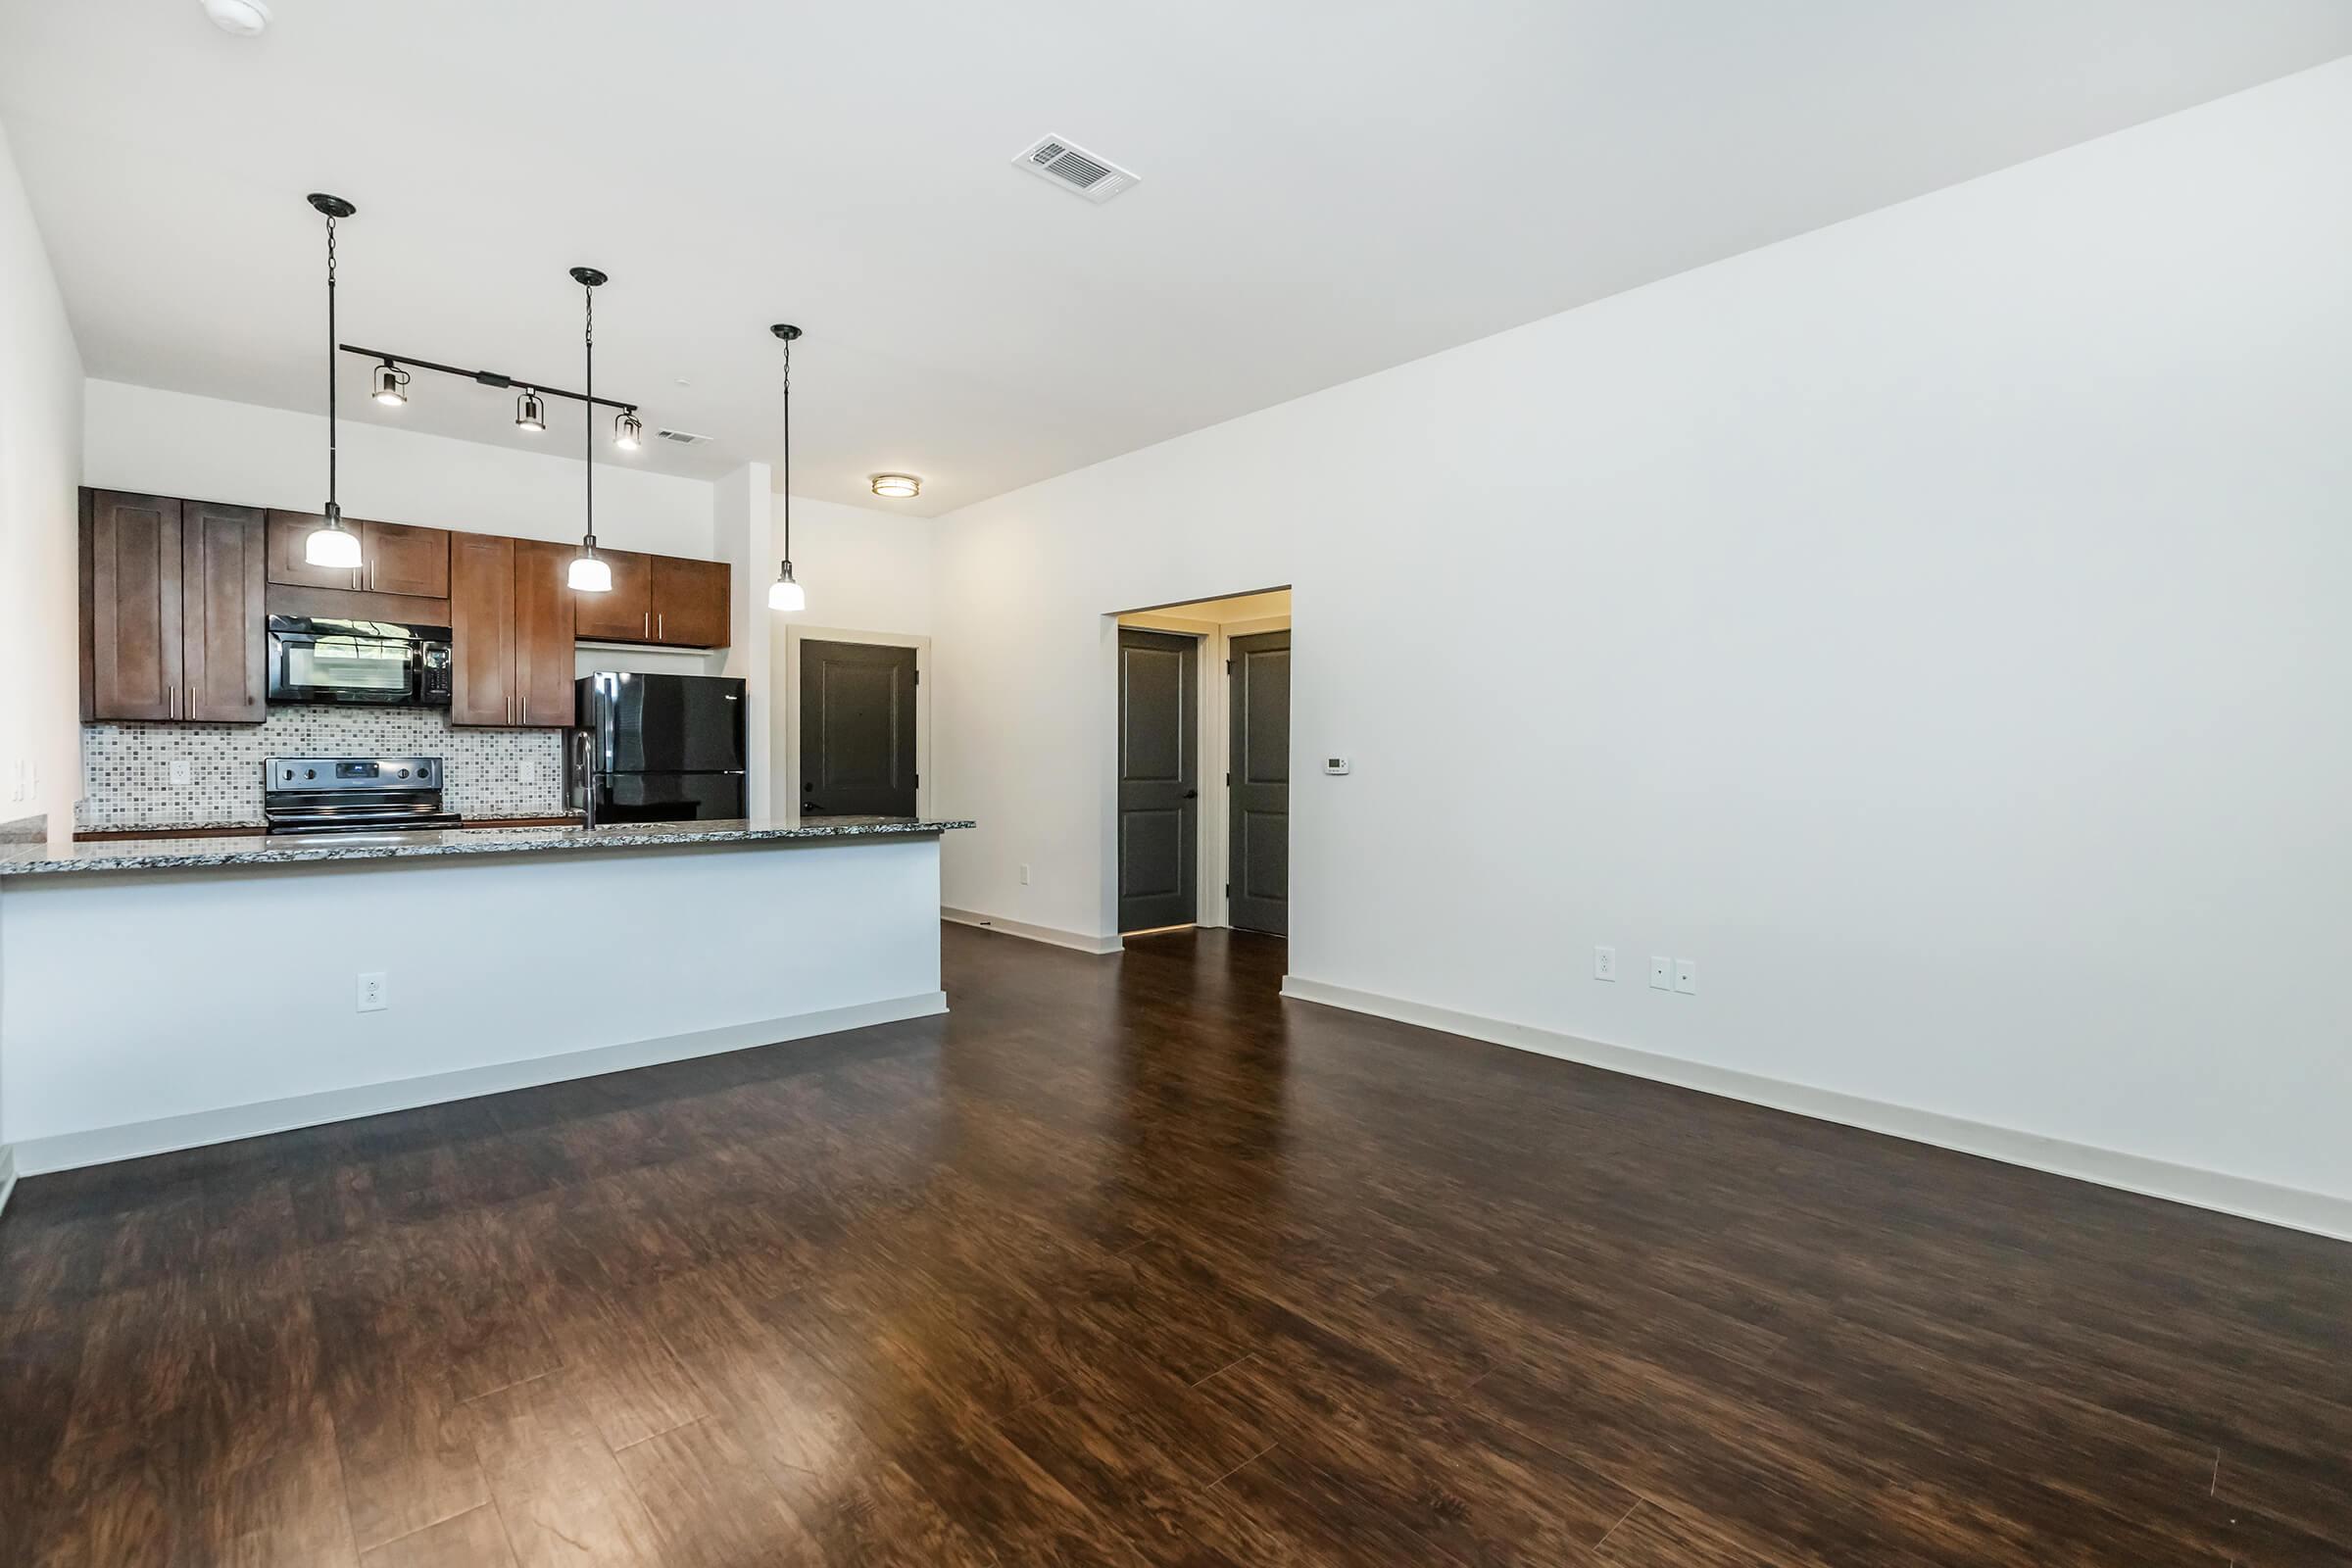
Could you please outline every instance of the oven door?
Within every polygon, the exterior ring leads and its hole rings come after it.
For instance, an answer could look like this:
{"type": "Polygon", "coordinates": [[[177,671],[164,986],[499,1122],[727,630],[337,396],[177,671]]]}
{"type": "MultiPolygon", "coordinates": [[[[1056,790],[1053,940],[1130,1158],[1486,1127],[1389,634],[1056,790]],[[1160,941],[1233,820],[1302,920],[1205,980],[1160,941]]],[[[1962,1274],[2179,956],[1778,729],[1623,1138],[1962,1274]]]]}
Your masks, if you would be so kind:
{"type": "Polygon", "coordinates": [[[268,693],[270,702],[377,706],[420,706],[449,702],[448,677],[449,648],[445,632],[432,641],[430,629],[371,621],[270,615],[268,693]]]}

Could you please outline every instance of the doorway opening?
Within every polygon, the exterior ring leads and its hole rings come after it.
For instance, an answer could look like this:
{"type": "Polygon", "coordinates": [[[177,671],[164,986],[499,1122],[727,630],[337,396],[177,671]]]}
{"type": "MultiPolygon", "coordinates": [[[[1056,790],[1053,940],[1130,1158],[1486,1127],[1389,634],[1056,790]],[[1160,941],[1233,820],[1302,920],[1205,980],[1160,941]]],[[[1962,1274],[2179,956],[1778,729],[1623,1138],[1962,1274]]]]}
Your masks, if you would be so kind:
{"type": "Polygon", "coordinates": [[[1118,614],[1117,924],[1122,936],[1195,926],[1224,926],[1287,937],[1289,875],[1291,591],[1286,587],[1118,614]]]}

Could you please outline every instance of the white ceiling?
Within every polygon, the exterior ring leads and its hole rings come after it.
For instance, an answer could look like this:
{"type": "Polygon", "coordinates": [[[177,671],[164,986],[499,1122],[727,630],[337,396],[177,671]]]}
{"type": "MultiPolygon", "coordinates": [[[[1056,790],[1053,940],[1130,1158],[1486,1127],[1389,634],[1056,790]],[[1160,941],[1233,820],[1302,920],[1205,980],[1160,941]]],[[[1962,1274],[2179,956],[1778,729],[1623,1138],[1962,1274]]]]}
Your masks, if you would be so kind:
{"type": "MultiPolygon", "coordinates": [[[[2351,53],[2352,6],[2343,0],[1199,0],[1180,6],[608,0],[274,0],[275,24],[253,41],[217,31],[194,0],[0,0],[0,105],[91,374],[285,408],[319,406],[322,237],[302,194],[323,188],[359,203],[342,242],[345,338],[576,386],[580,299],[564,269],[599,265],[599,388],[642,400],[649,421],[712,434],[713,446],[647,453],[646,466],[704,476],[780,454],[772,319],[796,319],[797,493],[871,505],[865,475],[904,468],[928,481],[906,511],[930,514],[2351,53]],[[1043,133],[1066,136],[1140,172],[1141,186],[1099,208],[1017,172],[1006,160],[1043,133]]],[[[358,400],[359,417],[524,446],[502,394],[445,380],[395,415],[358,400]]],[[[574,449],[567,414],[546,440],[574,449]]]]}

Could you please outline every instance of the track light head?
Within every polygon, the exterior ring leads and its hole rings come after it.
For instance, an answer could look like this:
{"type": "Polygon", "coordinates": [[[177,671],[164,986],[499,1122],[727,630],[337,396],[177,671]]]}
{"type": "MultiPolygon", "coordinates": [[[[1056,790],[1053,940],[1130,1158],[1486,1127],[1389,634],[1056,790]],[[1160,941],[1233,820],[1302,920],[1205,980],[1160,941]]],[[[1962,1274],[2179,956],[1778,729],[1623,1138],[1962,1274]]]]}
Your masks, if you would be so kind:
{"type": "Polygon", "coordinates": [[[535,433],[545,432],[546,427],[545,406],[542,398],[533,390],[526,389],[518,396],[514,422],[518,428],[535,433]]]}
{"type": "Polygon", "coordinates": [[[388,359],[379,364],[371,373],[371,395],[375,401],[388,406],[403,406],[408,400],[406,386],[412,377],[388,359]]]}

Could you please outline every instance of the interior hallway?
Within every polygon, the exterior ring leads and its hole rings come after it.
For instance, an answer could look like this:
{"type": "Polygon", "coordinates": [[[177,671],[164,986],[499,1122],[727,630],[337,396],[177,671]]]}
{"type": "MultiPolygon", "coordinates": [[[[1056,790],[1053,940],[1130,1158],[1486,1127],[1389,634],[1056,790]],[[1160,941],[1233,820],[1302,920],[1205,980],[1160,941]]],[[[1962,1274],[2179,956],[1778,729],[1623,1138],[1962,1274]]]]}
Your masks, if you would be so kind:
{"type": "Polygon", "coordinates": [[[1188,1563],[2133,1564],[2322,1563],[2352,1555],[2352,1364],[2345,1324],[2352,1252],[2340,1245],[1275,997],[1282,944],[1208,930],[1144,940],[1105,959],[950,925],[945,929],[950,1015],[24,1182],[0,1230],[0,1558],[10,1562],[1188,1563]]]}

